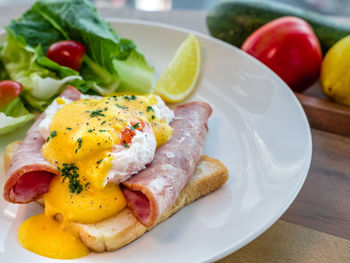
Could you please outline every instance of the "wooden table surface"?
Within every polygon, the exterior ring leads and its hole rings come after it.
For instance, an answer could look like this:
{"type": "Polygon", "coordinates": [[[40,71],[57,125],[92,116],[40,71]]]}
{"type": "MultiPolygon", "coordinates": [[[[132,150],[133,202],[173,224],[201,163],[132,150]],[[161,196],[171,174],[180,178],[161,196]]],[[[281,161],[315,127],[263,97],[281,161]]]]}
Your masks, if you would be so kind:
{"type": "MultiPolygon", "coordinates": [[[[313,156],[310,170],[304,185],[298,196],[286,213],[268,230],[254,241],[238,251],[220,260],[221,263],[236,262],[322,262],[342,263],[350,262],[350,138],[344,137],[314,129],[312,129],[313,145],[313,156]]],[[[105,17],[113,17],[130,18],[161,22],[191,29],[208,34],[205,22],[206,12],[200,11],[144,12],[126,9],[100,8],[100,13],[105,17]]],[[[2,27],[8,23],[11,18],[17,17],[28,7],[22,6],[8,7],[0,6],[0,26],[2,27]]]]}

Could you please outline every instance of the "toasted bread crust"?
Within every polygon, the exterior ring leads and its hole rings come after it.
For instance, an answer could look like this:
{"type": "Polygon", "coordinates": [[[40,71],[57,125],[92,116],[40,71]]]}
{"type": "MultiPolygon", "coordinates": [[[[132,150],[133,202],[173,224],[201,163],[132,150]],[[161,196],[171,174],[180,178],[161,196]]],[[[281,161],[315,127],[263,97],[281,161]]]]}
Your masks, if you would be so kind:
{"type": "Polygon", "coordinates": [[[4,163],[5,173],[7,172],[10,166],[11,160],[18,148],[22,142],[21,140],[18,140],[13,142],[8,145],[7,145],[4,156],[4,163]]]}
{"type": "MultiPolygon", "coordinates": [[[[129,209],[127,208],[114,216],[95,224],[88,224],[72,223],[73,227],[79,234],[84,243],[94,252],[112,251],[120,248],[128,244],[138,238],[151,229],[148,229],[138,222],[129,209]]],[[[175,203],[172,207],[164,211],[157,223],[157,224],[165,220],[178,211],[183,207],[188,204],[214,191],[224,184],[228,179],[228,170],[220,161],[206,156],[202,156],[197,166],[195,173],[186,187],[182,190],[175,203]]]]}
{"type": "MultiPolygon", "coordinates": [[[[112,251],[120,248],[130,243],[141,236],[152,228],[148,229],[140,223],[137,220],[132,214],[129,208],[126,208],[117,214],[100,222],[92,224],[85,224],[74,222],[70,222],[67,227],[71,228],[74,232],[78,234],[85,245],[95,252],[112,251]]],[[[163,212],[157,223],[157,224],[167,219],[186,205],[214,191],[227,182],[228,178],[228,169],[218,160],[202,155],[197,167],[195,173],[189,182],[179,195],[174,205],[163,212]]],[[[6,149],[4,158],[5,166],[6,170],[14,153],[20,144],[20,140],[9,145],[6,149]]]]}

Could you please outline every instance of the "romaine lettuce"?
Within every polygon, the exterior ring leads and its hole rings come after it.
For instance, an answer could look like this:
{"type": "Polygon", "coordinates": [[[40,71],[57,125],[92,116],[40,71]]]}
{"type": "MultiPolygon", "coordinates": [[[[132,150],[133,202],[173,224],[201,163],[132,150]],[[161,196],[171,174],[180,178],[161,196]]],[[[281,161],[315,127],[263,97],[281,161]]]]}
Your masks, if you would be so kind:
{"type": "Polygon", "coordinates": [[[151,88],[153,83],[153,68],[150,68],[142,54],[136,50],[133,50],[130,54],[127,59],[123,60],[114,59],[113,62],[114,68],[116,69],[120,76],[121,81],[120,85],[118,89],[119,92],[127,91],[128,92],[145,93],[145,88],[147,92],[152,92],[151,88]]]}
{"type": "Polygon", "coordinates": [[[4,107],[0,109],[0,135],[11,132],[12,131],[28,122],[33,119],[34,115],[29,113],[23,104],[20,98],[18,97],[12,101],[4,107]]]}
{"type": "Polygon", "coordinates": [[[0,134],[9,132],[32,119],[33,115],[28,112],[23,103],[30,108],[42,110],[61,92],[67,82],[78,88],[84,93],[107,95],[117,91],[124,91],[142,93],[152,92],[153,76],[153,69],[147,62],[144,56],[137,49],[132,40],[120,38],[107,22],[99,16],[95,7],[87,0],[62,0],[60,1],[38,1],[18,19],[11,21],[7,28],[7,38],[0,48],[0,79],[10,79],[20,82],[23,87],[21,98],[17,98],[0,110],[0,134]],[[45,56],[50,45],[58,41],[71,39],[82,43],[87,49],[80,72],[59,65],[45,56]]]}
{"type": "Polygon", "coordinates": [[[8,80],[9,78],[8,74],[7,73],[1,60],[0,61],[0,81],[3,80],[8,80]]]}
{"type": "Polygon", "coordinates": [[[27,45],[24,39],[20,36],[15,37],[12,31],[8,30],[6,39],[1,48],[0,53],[0,58],[2,61],[7,72],[11,79],[21,83],[23,87],[23,91],[21,95],[24,99],[26,103],[32,107],[40,110],[44,110],[46,106],[50,103],[54,96],[60,93],[61,89],[65,83],[81,77],[72,72],[73,76],[67,76],[61,80],[57,77],[55,72],[38,64],[37,62],[38,54],[34,49],[27,45]]]}
{"type": "MultiPolygon", "coordinates": [[[[42,51],[45,53],[50,45],[55,42],[62,40],[72,39],[81,43],[87,48],[87,54],[83,62],[80,74],[86,82],[80,84],[80,90],[85,91],[91,88],[99,94],[106,95],[111,93],[121,88],[127,87],[128,91],[143,93],[151,92],[153,80],[153,68],[148,65],[143,55],[137,50],[135,45],[131,40],[119,38],[106,21],[99,16],[96,9],[93,4],[86,0],[63,0],[59,1],[37,1],[21,18],[12,21],[8,27],[13,31],[16,36],[23,37],[28,45],[34,49],[39,46],[42,47],[42,51]]],[[[42,58],[37,62],[42,65],[42,58]]]]}

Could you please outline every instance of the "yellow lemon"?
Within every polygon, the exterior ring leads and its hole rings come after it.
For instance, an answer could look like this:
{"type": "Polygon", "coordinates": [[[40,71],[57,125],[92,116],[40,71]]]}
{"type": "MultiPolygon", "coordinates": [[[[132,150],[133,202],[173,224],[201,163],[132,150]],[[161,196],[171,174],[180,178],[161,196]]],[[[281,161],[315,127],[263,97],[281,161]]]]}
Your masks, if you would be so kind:
{"type": "Polygon", "coordinates": [[[347,36],[336,43],[327,53],[322,63],[320,80],[323,92],[328,98],[338,103],[346,105],[350,105],[350,36],[347,36]]]}
{"type": "Polygon", "coordinates": [[[172,60],[166,69],[157,81],[155,88],[155,93],[161,96],[165,102],[177,102],[181,101],[189,95],[193,90],[195,86],[199,76],[201,65],[201,52],[200,43],[194,35],[189,35],[182,43],[177,50],[172,60]]]}

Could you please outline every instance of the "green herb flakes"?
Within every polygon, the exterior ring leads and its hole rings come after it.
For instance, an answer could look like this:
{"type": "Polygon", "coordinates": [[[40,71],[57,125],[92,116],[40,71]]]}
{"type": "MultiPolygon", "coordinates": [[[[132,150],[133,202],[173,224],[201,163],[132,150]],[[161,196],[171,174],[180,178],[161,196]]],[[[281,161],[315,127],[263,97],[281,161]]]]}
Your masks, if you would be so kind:
{"type": "Polygon", "coordinates": [[[139,123],[137,123],[131,126],[131,130],[135,130],[135,129],[139,128],[139,123]]]}
{"type": "Polygon", "coordinates": [[[69,189],[72,194],[80,194],[83,189],[83,187],[78,178],[79,178],[78,170],[79,168],[73,163],[69,164],[65,163],[62,164],[63,168],[59,169],[61,172],[61,176],[63,177],[62,184],[67,178],[69,181],[69,189]]]}
{"type": "Polygon", "coordinates": [[[90,116],[92,118],[96,116],[100,116],[105,117],[105,116],[102,112],[102,110],[94,110],[96,111],[91,111],[90,116]]]}
{"type": "Polygon", "coordinates": [[[129,96],[125,95],[127,96],[123,96],[124,99],[129,100],[136,100],[136,96],[134,95],[129,96]]]}
{"type": "Polygon", "coordinates": [[[119,105],[120,104],[116,104],[117,107],[123,109],[128,109],[128,107],[119,105]]]}
{"type": "Polygon", "coordinates": [[[154,113],[154,110],[152,106],[147,106],[146,111],[146,112],[153,111],[154,113]]]}
{"type": "Polygon", "coordinates": [[[53,138],[57,136],[57,131],[53,130],[55,131],[51,131],[50,134],[51,138],[53,138]]]}
{"type": "Polygon", "coordinates": [[[82,138],[78,138],[77,140],[78,144],[78,147],[75,151],[76,154],[77,152],[81,147],[82,145],[82,138]]]}

